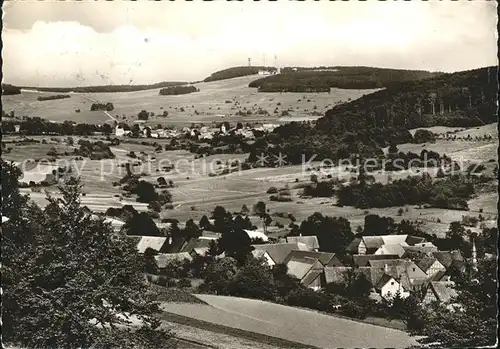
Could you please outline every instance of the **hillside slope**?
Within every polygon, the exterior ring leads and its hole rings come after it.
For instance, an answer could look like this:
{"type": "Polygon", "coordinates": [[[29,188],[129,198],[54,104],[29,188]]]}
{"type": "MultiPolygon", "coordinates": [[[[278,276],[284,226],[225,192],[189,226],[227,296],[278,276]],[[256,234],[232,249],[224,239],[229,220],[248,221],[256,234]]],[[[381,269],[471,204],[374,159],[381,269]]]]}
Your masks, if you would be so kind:
{"type": "Polygon", "coordinates": [[[411,81],[393,85],[386,89],[363,97],[350,103],[337,106],[326,112],[325,117],[318,120],[316,127],[318,131],[329,133],[335,133],[363,128],[382,128],[393,127],[401,129],[439,125],[445,126],[466,127],[482,125],[496,121],[496,105],[498,89],[497,80],[497,67],[490,67],[449,74],[445,74],[434,78],[417,81],[411,81]]]}
{"type": "Polygon", "coordinates": [[[312,311],[256,300],[234,297],[207,295],[197,295],[210,305],[162,303],[162,307],[165,311],[194,318],[265,335],[280,338],[321,348],[384,347],[403,348],[416,344],[414,340],[405,332],[322,314],[312,311]]]}
{"type": "Polygon", "coordinates": [[[300,164],[303,154],[307,157],[316,156],[316,160],[325,159],[344,159],[354,154],[359,154],[365,158],[383,154],[381,149],[392,144],[413,143],[413,137],[408,130],[413,128],[439,125],[443,126],[472,127],[497,122],[496,112],[497,88],[496,67],[491,67],[443,75],[430,79],[404,82],[362,97],[348,103],[339,104],[326,112],[324,117],[318,119],[315,125],[292,123],[277,128],[265,139],[256,141],[250,153],[250,161],[256,160],[258,154],[262,153],[272,157],[281,153],[286,155],[289,163],[300,164]]]}
{"type": "Polygon", "coordinates": [[[425,71],[411,70],[390,69],[369,67],[331,67],[309,68],[291,68],[287,67],[282,69],[280,74],[272,76],[265,77],[252,82],[249,86],[258,88],[260,92],[328,92],[331,87],[350,89],[368,89],[388,87],[396,83],[423,79],[441,75],[441,73],[433,73],[425,71]]]}

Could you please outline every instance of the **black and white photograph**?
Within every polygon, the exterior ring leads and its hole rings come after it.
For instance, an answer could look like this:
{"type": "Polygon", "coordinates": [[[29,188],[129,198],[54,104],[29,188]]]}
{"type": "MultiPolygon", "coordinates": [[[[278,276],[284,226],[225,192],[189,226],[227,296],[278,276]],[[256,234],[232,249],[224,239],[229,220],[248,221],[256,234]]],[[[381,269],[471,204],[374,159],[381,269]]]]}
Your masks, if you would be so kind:
{"type": "Polygon", "coordinates": [[[329,1],[177,0],[173,1],[7,0],[2,3],[1,229],[2,347],[8,349],[178,349],[497,348],[498,317],[498,4],[495,0],[329,1]]]}

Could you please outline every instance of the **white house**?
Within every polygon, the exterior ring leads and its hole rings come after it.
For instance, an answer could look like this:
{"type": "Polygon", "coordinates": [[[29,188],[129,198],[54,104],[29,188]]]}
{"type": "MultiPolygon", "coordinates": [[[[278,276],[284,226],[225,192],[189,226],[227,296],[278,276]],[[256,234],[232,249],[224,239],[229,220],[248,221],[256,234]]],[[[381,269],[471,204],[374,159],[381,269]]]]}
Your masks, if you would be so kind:
{"type": "Polygon", "coordinates": [[[115,136],[117,137],[121,137],[126,136],[130,134],[131,134],[131,132],[130,130],[126,130],[119,126],[116,126],[115,131],[115,136]]]}
{"type": "Polygon", "coordinates": [[[375,286],[375,289],[379,292],[381,297],[387,300],[391,299],[398,294],[403,298],[409,297],[410,293],[404,289],[400,283],[392,277],[386,274],[384,274],[379,281],[375,286]]]}
{"type": "Polygon", "coordinates": [[[259,238],[266,242],[268,241],[268,237],[267,236],[264,232],[257,230],[248,230],[244,229],[245,233],[246,232],[250,239],[259,239],[259,238]]]}

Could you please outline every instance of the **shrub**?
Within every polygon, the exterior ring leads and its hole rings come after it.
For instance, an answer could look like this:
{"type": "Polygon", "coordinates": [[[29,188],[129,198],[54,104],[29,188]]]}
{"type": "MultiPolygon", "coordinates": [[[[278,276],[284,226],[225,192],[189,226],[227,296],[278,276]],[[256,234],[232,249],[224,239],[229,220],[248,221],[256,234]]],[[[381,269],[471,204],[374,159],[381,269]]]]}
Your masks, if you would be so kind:
{"type": "Polygon", "coordinates": [[[268,194],[274,194],[278,193],[278,189],[275,187],[270,187],[267,191],[268,194]]]}

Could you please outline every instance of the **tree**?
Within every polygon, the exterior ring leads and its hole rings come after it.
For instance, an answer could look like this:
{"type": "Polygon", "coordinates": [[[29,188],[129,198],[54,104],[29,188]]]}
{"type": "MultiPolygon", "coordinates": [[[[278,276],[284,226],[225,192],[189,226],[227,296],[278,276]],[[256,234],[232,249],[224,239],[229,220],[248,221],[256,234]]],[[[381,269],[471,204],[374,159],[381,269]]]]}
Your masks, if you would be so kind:
{"type": "Polygon", "coordinates": [[[134,195],[135,193],[138,197],[137,200],[138,202],[149,203],[149,202],[158,200],[158,195],[155,190],[154,186],[150,183],[145,181],[140,180],[133,191],[134,195]]]}
{"type": "Polygon", "coordinates": [[[131,134],[133,138],[139,138],[140,136],[140,128],[138,124],[134,124],[131,128],[131,134]]]}
{"type": "Polygon", "coordinates": [[[227,295],[228,293],[227,287],[230,281],[236,274],[238,270],[237,261],[232,258],[225,257],[225,258],[218,259],[216,260],[208,266],[204,280],[204,283],[199,287],[203,290],[214,292],[223,295],[227,295]]]}
{"type": "Polygon", "coordinates": [[[306,236],[317,236],[320,248],[321,251],[339,253],[344,252],[346,247],[352,240],[354,236],[351,230],[349,221],[342,217],[334,217],[324,216],[320,213],[316,212],[301,223],[299,230],[299,232],[306,236]]]}
{"type": "Polygon", "coordinates": [[[251,246],[252,242],[249,236],[244,230],[240,229],[228,229],[223,232],[221,237],[218,241],[219,251],[220,253],[225,252],[226,256],[234,258],[238,263],[239,265],[243,265],[251,256],[251,252],[254,248],[251,246]]]}
{"type": "Polygon", "coordinates": [[[250,211],[246,205],[244,204],[243,203],[241,210],[241,212],[240,213],[244,215],[248,215],[250,211]]]}
{"type": "Polygon", "coordinates": [[[194,219],[189,219],[186,223],[183,233],[184,237],[189,238],[196,238],[200,236],[201,234],[201,230],[196,224],[193,220],[194,219]]]}
{"type": "Polygon", "coordinates": [[[253,209],[255,214],[261,217],[266,213],[266,204],[262,201],[260,201],[255,204],[253,209]]]}
{"type": "Polygon", "coordinates": [[[392,143],[389,147],[388,151],[390,154],[394,154],[398,153],[398,149],[396,144],[392,143]]]}
{"type": "Polygon", "coordinates": [[[253,259],[247,262],[236,274],[228,285],[228,292],[233,296],[245,297],[266,300],[274,300],[275,296],[275,287],[272,273],[270,269],[267,265],[263,265],[260,261],[253,259]]]}
{"type": "Polygon", "coordinates": [[[472,278],[464,277],[456,280],[455,290],[459,293],[455,301],[462,306],[462,310],[453,310],[439,304],[424,312],[425,320],[422,328],[418,328],[412,331],[412,334],[425,337],[417,340],[422,344],[437,348],[467,347],[469,348],[493,346],[496,342],[497,328],[497,267],[496,258],[479,260],[478,269],[472,278]]]}
{"type": "Polygon", "coordinates": [[[203,229],[208,230],[209,226],[210,228],[210,223],[208,217],[205,215],[203,215],[199,222],[199,226],[203,229]]]}
{"type": "Polygon", "coordinates": [[[110,135],[113,131],[113,129],[110,124],[104,123],[106,124],[103,124],[101,128],[102,132],[106,135],[110,135]]]}
{"type": "Polygon", "coordinates": [[[158,270],[157,269],[157,265],[155,257],[158,253],[159,252],[155,250],[148,247],[144,252],[144,257],[145,269],[144,269],[146,273],[155,274],[157,274],[158,270]]]}
{"type": "MultiPolygon", "coordinates": [[[[152,295],[143,278],[144,260],[136,251],[135,243],[124,236],[114,234],[111,226],[102,219],[93,219],[79,204],[81,189],[79,183],[73,181],[61,189],[62,199],[48,198],[49,203],[43,211],[34,204],[17,206],[21,211],[10,212],[11,221],[2,225],[2,259],[3,315],[2,338],[3,342],[29,347],[50,347],[54,348],[97,347],[117,348],[130,347],[145,347],[160,348],[168,345],[169,333],[158,329],[159,321],[151,317],[160,309],[151,301],[152,295]],[[116,315],[125,313],[137,316],[142,320],[137,330],[130,331],[116,315]],[[25,223],[20,226],[11,220],[25,223]]],[[[2,162],[2,176],[5,170],[2,162]]],[[[15,176],[7,180],[13,181],[15,176]]]]}
{"type": "Polygon", "coordinates": [[[140,212],[130,217],[125,223],[122,228],[128,235],[149,236],[160,236],[162,235],[155,223],[152,219],[147,212],[140,212]]]}
{"type": "Polygon", "coordinates": [[[164,177],[158,177],[157,180],[158,185],[161,186],[166,186],[167,184],[167,183],[164,177]]]}
{"type": "Polygon", "coordinates": [[[140,110],[142,111],[138,113],[138,119],[141,120],[148,120],[149,116],[149,113],[145,110],[140,110]]]}

